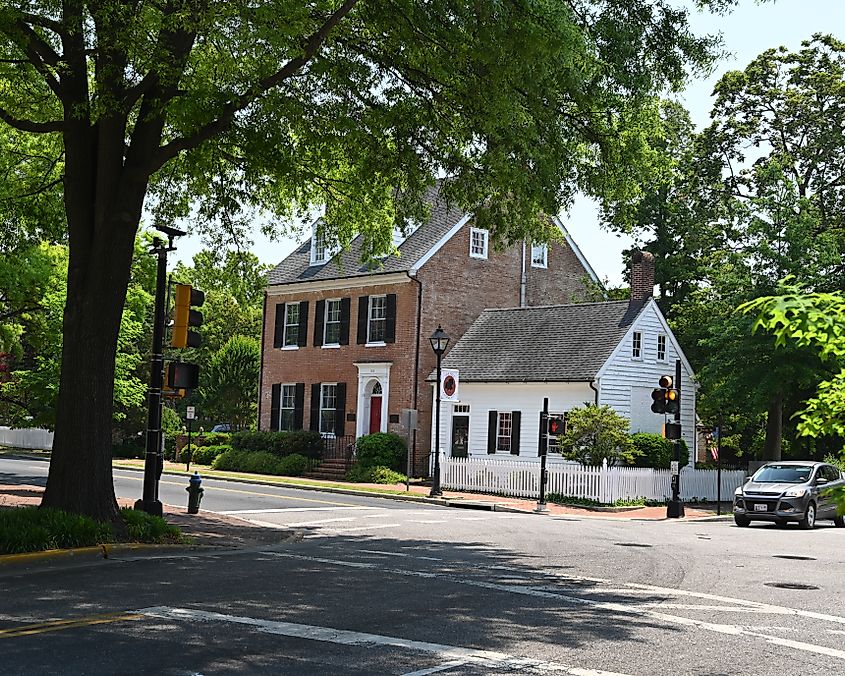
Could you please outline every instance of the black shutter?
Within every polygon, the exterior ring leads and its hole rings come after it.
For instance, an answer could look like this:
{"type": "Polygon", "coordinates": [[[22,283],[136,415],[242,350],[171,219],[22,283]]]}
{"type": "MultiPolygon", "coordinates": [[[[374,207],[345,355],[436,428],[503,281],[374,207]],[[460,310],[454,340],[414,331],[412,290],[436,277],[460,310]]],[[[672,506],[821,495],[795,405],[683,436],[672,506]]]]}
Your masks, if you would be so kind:
{"type": "Polygon", "coordinates": [[[496,452],[497,430],[498,416],[497,411],[493,410],[488,412],[488,429],[487,450],[488,454],[492,454],[496,452]]]}
{"type": "Polygon", "coordinates": [[[270,431],[279,431],[281,395],[281,384],[273,384],[271,388],[271,408],[270,431]]]}
{"type": "Polygon", "coordinates": [[[299,305],[298,346],[303,347],[307,345],[307,334],[308,312],[308,301],[301,301],[299,305]]]}
{"type": "Polygon", "coordinates": [[[304,383],[297,383],[295,386],[294,413],[293,420],[293,430],[303,430],[304,389],[305,389],[304,383]]]}
{"type": "Polygon", "coordinates": [[[510,453],[513,455],[519,455],[520,434],[521,426],[521,411],[513,411],[511,421],[511,444],[510,453]]]}
{"type": "Polygon", "coordinates": [[[311,390],[310,415],[310,430],[315,431],[319,431],[320,429],[319,425],[320,403],[321,387],[320,383],[313,383],[311,390]]]}
{"type": "Polygon", "coordinates": [[[358,306],[357,333],[357,344],[363,344],[367,343],[368,323],[369,296],[360,296],[358,306]]]}
{"type": "Polygon", "coordinates": [[[348,345],[349,343],[350,305],[350,298],[341,298],[340,317],[340,334],[339,343],[342,345],[348,345]]]}
{"type": "Polygon", "coordinates": [[[275,318],[274,339],[273,344],[274,348],[280,348],[283,346],[285,314],[285,303],[276,303],[275,318]]]}
{"type": "Polygon", "coordinates": [[[337,383],[336,388],[336,403],[335,426],[335,435],[339,437],[344,435],[345,431],[345,421],[346,411],[345,407],[346,403],[346,383],[337,383]]]}
{"type": "Polygon", "coordinates": [[[325,313],[325,300],[320,300],[316,302],[315,311],[315,321],[313,337],[313,346],[321,346],[323,342],[324,319],[325,313]]]}
{"type": "Polygon", "coordinates": [[[386,299],[386,314],[385,337],[385,343],[395,343],[396,309],[396,294],[387,294],[386,299]]]}

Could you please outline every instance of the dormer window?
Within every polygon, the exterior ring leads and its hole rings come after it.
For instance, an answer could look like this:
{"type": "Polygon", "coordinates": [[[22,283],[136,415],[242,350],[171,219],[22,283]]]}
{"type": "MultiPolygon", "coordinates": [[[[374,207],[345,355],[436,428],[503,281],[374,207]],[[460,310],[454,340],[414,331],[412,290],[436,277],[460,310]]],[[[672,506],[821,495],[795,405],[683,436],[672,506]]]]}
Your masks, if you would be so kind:
{"type": "Polygon", "coordinates": [[[488,259],[488,230],[476,228],[470,228],[470,240],[469,255],[473,258],[488,259]]]}
{"type": "Polygon", "coordinates": [[[534,243],[532,246],[532,255],[531,266],[537,268],[547,268],[548,248],[547,244],[543,243],[534,243]]]}
{"type": "Polygon", "coordinates": [[[402,228],[398,226],[394,227],[393,232],[393,245],[397,248],[419,228],[420,224],[415,221],[408,221],[403,232],[402,228]]]}
{"type": "Polygon", "coordinates": [[[338,249],[330,247],[327,242],[325,235],[320,227],[315,224],[312,231],[311,246],[310,265],[321,265],[327,262],[337,253],[338,249]]]}

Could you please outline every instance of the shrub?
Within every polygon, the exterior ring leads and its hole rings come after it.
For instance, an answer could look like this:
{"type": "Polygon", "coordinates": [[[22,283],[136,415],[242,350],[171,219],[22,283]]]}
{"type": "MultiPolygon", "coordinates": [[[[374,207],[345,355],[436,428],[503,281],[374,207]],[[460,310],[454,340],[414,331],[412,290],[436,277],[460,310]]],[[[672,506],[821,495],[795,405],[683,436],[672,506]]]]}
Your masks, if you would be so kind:
{"type": "Polygon", "coordinates": [[[356,456],[358,464],[363,467],[385,467],[396,471],[401,467],[406,453],[406,447],[404,439],[398,435],[390,433],[374,433],[360,437],[356,443],[356,456]]]}
{"type": "Polygon", "coordinates": [[[323,448],[323,441],[321,436],[318,432],[308,431],[293,431],[279,432],[257,431],[241,431],[231,435],[231,444],[236,450],[249,451],[260,451],[272,453],[280,457],[293,454],[297,454],[312,458],[319,458],[323,448]]]}
{"type": "MultiPolygon", "coordinates": [[[[657,434],[645,433],[636,433],[631,435],[631,439],[636,455],[634,462],[635,466],[662,469],[669,469],[671,461],[674,457],[673,445],[671,441],[657,434]]],[[[688,464],[688,448],[685,441],[680,439],[680,466],[682,467],[688,464]]]]}
{"type": "Polygon", "coordinates": [[[78,547],[91,546],[113,541],[114,535],[110,524],[96,521],[91,518],[54,509],[41,509],[33,507],[0,510],[0,554],[8,554],[78,547]]]}
{"type": "Polygon", "coordinates": [[[286,456],[278,460],[277,467],[277,474],[285,476],[299,476],[309,469],[311,462],[308,458],[303,455],[294,453],[286,456]]]}
{"type": "Polygon", "coordinates": [[[239,471],[241,464],[241,457],[246,454],[246,452],[232,449],[224,452],[216,457],[212,463],[212,468],[214,469],[226,471],[239,471]]]}
{"type": "Polygon", "coordinates": [[[274,454],[262,451],[253,452],[234,450],[225,451],[216,457],[212,464],[213,469],[261,474],[274,475],[280,474],[279,469],[280,460],[274,454]]]}
{"type": "Polygon", "coordinates": [[[347,481],[362,483],[396,484],[406,481],[406,476],[385,466],[364,466],[357,462],[349,471],[346,476],[347,481]]]}
{"type": "Polygon", "coordinates": [[[145,448],[139,441],[131,440],[125,440],[120,444],[116,444],[112,446],[112,458],[144,458],[145,454],[145,448]]]}
{"type": "Polygon", "coordinates": [[[128,508],[121,508],[120,513],[127,526],[129,536],[131,540],[148,543],[177,542],[181,540],[181,532],[176,526],[170,525],[162,518],[128,508]]]}
{"type": "Polygon", "coordinates": [[[605,459],[610,466],[618,464],[629,464],[633,462],[635,453],[629,433],[629,421],[607,405],[597,406],[590,403],[582,407],[573,408],[568,412],[566,432],[558,438],[563,457],[570,460],[575,460],[585,465],[601,465],[605,459]]]}
{"type": "Polygon", "coordinates": [[[230,436],[234,436],[227,433],[209,433],[211,432],[197,435],[192,435],[191,444],[198,447],[219,445],[226,444],[230,444],[230,436]]]}
{"type": "MultiPolygon", "coordinates": [[[[191,457],[190,462],[203,465],[212,465],[217,456],[227,451],[232,450],[231,446],[222,444],[220,445],[196,447],[191,444],[191,457]]],[[[187,446],[182,448],[182,459],[187,461],[187,446]]]]}

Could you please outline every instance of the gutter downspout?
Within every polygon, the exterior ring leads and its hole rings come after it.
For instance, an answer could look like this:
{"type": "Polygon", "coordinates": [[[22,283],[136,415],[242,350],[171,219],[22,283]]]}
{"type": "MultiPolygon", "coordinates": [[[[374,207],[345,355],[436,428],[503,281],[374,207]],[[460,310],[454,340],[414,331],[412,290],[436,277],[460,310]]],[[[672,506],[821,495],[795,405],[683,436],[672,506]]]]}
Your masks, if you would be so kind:
{"type": "Polygon", "coordinates": [[[522,242],[521,259],[520,290],[519,295],[519,307],[526,307],[526,287],[527,283],[526,266],[526,244],[524,238],[522,242]]]}
{"type": "Polygon", "coordinates": [[[264,310],[262,314],[262,326],[261,339],[260,362],[258,397],[257,420],[256,429],[260,429],[263,393],[263,373],[264,361],[265,337],[268,296],[266,288],[264,294],[264,310]]]}
{"type": "Polygon", "coordinates": [[[593,380],[588,383],[590,388],[594,390],[595,394],[595,405],[598,406],[599,404],[599,392],[596,386],[595,385],[596,382],[597,381],[593,380]]]}

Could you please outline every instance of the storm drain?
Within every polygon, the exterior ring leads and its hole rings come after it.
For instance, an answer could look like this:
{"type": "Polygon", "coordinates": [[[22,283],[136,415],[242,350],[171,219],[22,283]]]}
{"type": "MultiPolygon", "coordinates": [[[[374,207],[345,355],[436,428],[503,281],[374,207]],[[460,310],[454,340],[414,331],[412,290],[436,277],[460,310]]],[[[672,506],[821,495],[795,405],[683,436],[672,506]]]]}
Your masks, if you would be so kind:
{"type": "Polygon", "coordinates": [[[789,560],[812,561],[816,560],[816,558],[808,556],[798,555],[773,555],[773,558],[776,558],[789,560]]]}
{"type": "Polygon", "coordinates": [[[802,583],[788,582],[767,582],[763,584],[770,587],[794,590],[818,590],[819,587],[812,585],[802,583]]]}
{"type": "Polygon", "coordinates": [[[634,543],[618,542],[613,544],[617,545],[615,546],[631,547],[650,548],[654,546],[650,544],[638,543],[634,543]]]}

